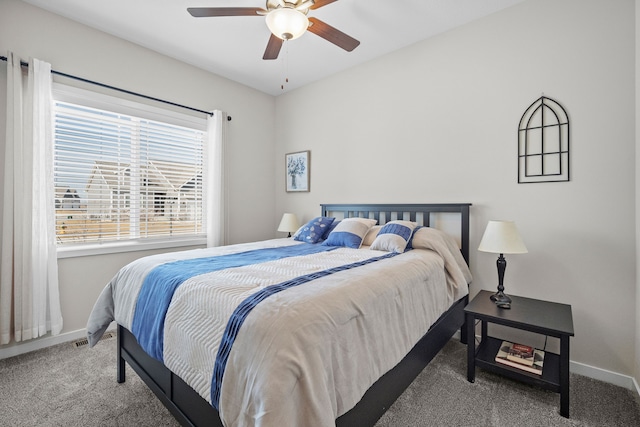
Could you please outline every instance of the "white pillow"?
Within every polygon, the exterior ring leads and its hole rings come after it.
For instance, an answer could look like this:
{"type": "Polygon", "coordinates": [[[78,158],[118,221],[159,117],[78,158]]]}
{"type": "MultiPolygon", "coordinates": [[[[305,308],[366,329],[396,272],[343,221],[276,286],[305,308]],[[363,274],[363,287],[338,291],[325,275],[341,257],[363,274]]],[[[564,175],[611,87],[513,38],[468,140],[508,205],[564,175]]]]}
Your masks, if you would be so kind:
{"type": "Polygon", "coordinates": [[[348,218],[342,220],[330,233],[326,240],[321,244],[331,246],[340,246],[358,249],[361,247],[364,237],[372,226],[376,224],[377,220],[373,219],[357,218],[348,218]]]}
{"type": "Polygon", "coordinates": [[[365,236],[362,243],[362,246],[371,246],[378,234],[382,226],[378,225],[373,225],[375,226],[371,227],[365,236]]]}
{"type": "Polygon", "coordinates": [[[383,227],[382,227],[373,243],[371,245],[370,249],[391,252],[403,253],[405,250],[412,236],[413,232],[417,226],[417,222],[398,220],[387,222],[383,227]]]}

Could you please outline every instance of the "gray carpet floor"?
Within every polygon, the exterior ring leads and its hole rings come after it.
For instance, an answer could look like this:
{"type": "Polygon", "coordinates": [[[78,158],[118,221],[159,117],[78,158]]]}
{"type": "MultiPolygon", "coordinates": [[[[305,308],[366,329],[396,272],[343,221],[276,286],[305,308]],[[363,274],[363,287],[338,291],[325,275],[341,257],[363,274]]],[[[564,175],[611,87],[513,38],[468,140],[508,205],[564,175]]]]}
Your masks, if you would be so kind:
{"type": "MultiPolygon", "coordinates": [[[[466,347],[452,339],[379,421],[375,427],[423,426],[640,426],[640,404],[631,391],[581,376],[571,374],[571,419],[565,419],[558,414],[559,395],[532,387],[480,370],[473,384],[466,381],[466,347]]],[[[179,425],[131,369],[127,366],[127,381],[123,384],[116,383],[116,338],[102,340],[95,348],[82,347],[78,348],[68,343],[0,361],[0,427],[41,426],[145,426],[154,427],[179,425]]]]}

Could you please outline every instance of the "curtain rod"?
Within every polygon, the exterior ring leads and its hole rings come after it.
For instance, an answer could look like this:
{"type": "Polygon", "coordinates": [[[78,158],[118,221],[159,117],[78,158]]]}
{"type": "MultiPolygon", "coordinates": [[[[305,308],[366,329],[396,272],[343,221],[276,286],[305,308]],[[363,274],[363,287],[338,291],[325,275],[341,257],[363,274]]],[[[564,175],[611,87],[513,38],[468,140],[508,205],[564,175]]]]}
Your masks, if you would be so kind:
{"type": "MultiPolygon", "coordinates": [[[[150,96],[124,89],[76,76],[51,69],[51,73],[57,75],[73,79],[105,88],[118,91],[139,97],[171,105],[177,107],[213,116],[215,113],[180,104],[150,96]]],[[[20,61],[21,66],[28,67],[28,62],[20,61]]],[[[0,60],[7,62],[7,57],[3,56],[0,56],[0,60]]],[[[231,121],[231,116],[228,116],[226,120],[231,121]]]]}

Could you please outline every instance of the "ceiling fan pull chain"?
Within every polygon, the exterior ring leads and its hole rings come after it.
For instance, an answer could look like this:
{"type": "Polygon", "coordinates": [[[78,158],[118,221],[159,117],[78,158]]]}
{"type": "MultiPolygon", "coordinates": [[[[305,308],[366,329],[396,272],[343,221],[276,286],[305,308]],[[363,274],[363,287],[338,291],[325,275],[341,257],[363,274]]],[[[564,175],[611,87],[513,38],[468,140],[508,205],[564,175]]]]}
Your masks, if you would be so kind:
{"type": "Polygon", "coordinates": [[[283,56],[282,57],[282,65],[283,69],[284,83],[281,84],[281,90],[284,90],[284,85],[288,83],[289,82],[288,75],[288,62],[289,50],[288,46],[289,44],[287,40],[284,40],[283,45],[285,47],[285,51],[283,56]]]}

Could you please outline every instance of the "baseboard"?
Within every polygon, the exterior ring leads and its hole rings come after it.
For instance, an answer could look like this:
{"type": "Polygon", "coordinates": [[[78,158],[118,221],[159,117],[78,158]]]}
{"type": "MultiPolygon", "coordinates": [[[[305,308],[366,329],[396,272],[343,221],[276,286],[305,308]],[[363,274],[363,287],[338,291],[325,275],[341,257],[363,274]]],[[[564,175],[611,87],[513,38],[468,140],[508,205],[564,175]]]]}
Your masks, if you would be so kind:
{"type": "MultiPolygon", "coordinates": [[[[86,329],[81,329],[64,333],[54,336],[48,335],[41,338],[31,340],[18,343],[14,343],[0,347],[0,360],[12,357],[64,343],[73,341],[87,337],[87,333],[86,329]]],[[[113,322],[106,330],[115,330],[116,326],[115,322],[113,322]]]]}
{"type": "Polygon", "coordinates": [[[640,399],[640,389],[635,378],[630,376],[625,375],[577,362],[573,361],[570,361],[570,372],[574,373],[605,382],[628,389],[635,393],[640,399]]]}

